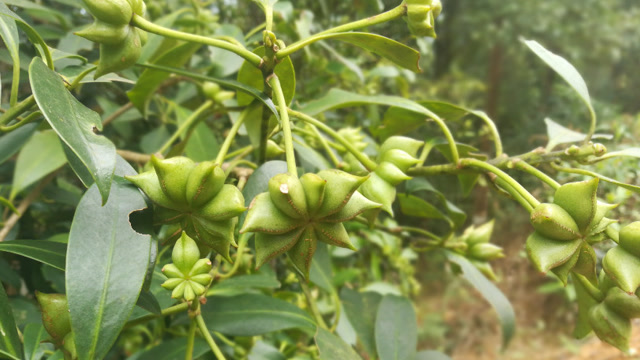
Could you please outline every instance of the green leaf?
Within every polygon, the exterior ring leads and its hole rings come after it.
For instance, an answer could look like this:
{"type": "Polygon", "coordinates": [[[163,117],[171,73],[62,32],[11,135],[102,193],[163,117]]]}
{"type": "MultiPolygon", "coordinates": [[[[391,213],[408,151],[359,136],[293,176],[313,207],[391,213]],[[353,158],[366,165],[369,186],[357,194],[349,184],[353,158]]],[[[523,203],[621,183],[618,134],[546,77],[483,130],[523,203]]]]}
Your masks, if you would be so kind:
{"type": "Polygon", "coordinates": [[[417,351],[417,321],[415,312],[412,303],[408,298],[391,295],[387,295],[382,298],[378,309],[375,326],[375,338],[378,355],[380,360],[397,360],[414,359],[417,351]]]}
{"type": "MultiPolygon", "coordinates": [[[[187,348],[187,337],[180,337],[167,341],[163,341],[158,345],[142,353],[138,353],[133,356],[128,358],[128,360],[172,360],[184,358],[187,348]]],[[[193,346],[193,358],[195,359],[199,358],[211,350],[208,345],[203,339],[196,337],[193,346]]]]}
{"type": "Polygon", "coordinates": [[[402,213],[406,215],[426,218],[439,219],[448,219],[448,217],[435,207],[429,203],[422,199],[418,197],[413,195],[401,194],[397,194],[397,198],[401,208],[402,213]]]}
{"type": "Polygon", "coordinates": [[[426,351],[421,351],[417,353],[416,358],[416,360],[451,360],[451,358],[445,354],[439,351],[431,350],[424,350],[426,351]]]}
{"type": "Polygon", "coordinates": [[[334,360],[338,359],[343,360],[359,360],[363,359],[354,351],[354,349],[337,336],[326,330],[319,327],[315,336],[315,341],[318,348],[320,360],[334,360]]]}
{"type": "Polygon", "coordinates": [[[0,242],[0,252],[7,252],[23,256],[51,266],[64,271],[67,245],[63,243],[45,240],[15,240],[11,241],[0,242]]]}
{"type": "Polygon", "coordinates": [[[460,209],[454,204],[447,200],[446,196],[441,192],[433,187],[429,181],[423,178],[414,178],[407,181],[405,186],[406,192],[411,194],[423,191],[429,192],[435,194],[446,210],[448,217],[452,220],[456,227],[462,226],[466,220],[467,216],[465,212],[460,209]]]}
{"type": "Polygon", "coordinates": [[[12,199],[23,190],[65,164],[66,160],[63,149],[55,132],[51,131],[43,131],[34,135],[25,145],[18,156],[15,169],[11,194],[12,199]]]}
{"type": "Polygon", "coordinates": [[[149,291],[142,291],[136,303],[137,306],[150,312],[154,314],[160,315],[162,310],[160,305],[158,301],[154,295],[149,291]]]}
{"type": "Polygon", "coordinates": [[[23,334],[24,352],[24,360],[37,360],[41,359],[44,354],[44,350],[41,346],[41,342],[48,338],[49,336],[42,324],[30,323],[25,327],[23,334]]]}
{"type": "Polygon", "coordinates": [[[380,294],[372,292],[358,292],[344,286],[339,294],[343,304],[344,310],[357,334],[358,338],[364,349],[371,357],[375,357],[376,353],[375,331],[376,317],[379,305],[382,299],[380,294]]]}
{"type": "MultiPolygon", "coordinates": [[[[145,69],[132,89],[126,93],[127,95],[136,108],[146,117],[149,103],[154,94],[160,85],[168,78],[170,74],[161,70],[149,69],[145,69]]],[[[163,66],[178,67],[182,67],[202,45],[196,43],[186,42],[186,43],[176,46],[166,51],[152,62],[155,64],[163,66]]]]}
{"type": "Polygon", "coordinates": [[[103,358],[114,343],[132,311],[142,287],[150,255],[151,239],[149,235],[142,235],[132,230],[129,221],[129,213],[146,208],[144,197],[137,188],[114,181],[112,185],[110,198],[106,205],[102,206],[98,189],[94,185],[85,193],[76,210],[69,236],[66,270],[66,286],[73,331],[79,360],[103,358]]]}
{"type": "Polygon", "coordinates": [[[0,332],[3,334],[0,337],[0,354],[13,359],[19,360],[23,358],[22,349],[16,325],[12,312],[12,308],[9,303],[3,286],[0,283],[0,332]]]}
{"type": "MultiPolygon", "coordinates": [[[[290,104],[294,96],[296,83],[295,78],[295,71],[290,58],[286,57],[274,67],[274,72],[278,77],[280,81],[286,103],[290,104]]],[[[245,61],[238,72],[237,81],[260,91],[264,91],[265,82],[261,71],[251,64],[245,61]]],[[[238,93],[237,96],[238,105],[242,106],[248,105],[254,100],[250,94],[242,93],[238,93]]],[[[265,55],[265,48],[261,46],[252,51],[261,57],[265,55]]]]}
{"type": "Polygon", "coordinates": [[[321,170],[325,170],[331,167],[326,159],[318,152],[314,149],[303,143],[298,141],[294,141],[293,145],[294,149],[297,154],[297,158],[305,169],[316,172],[321,170]]]}
{"type": "Polygon", "coordinates": [[[30,84],[37,103],[48,122],[58,135],[81,161],[96,183],[102,198],[102,204],[106,203],[108,198],[116,160],[115,145],[105,137],[94,134],[94,129],[102,130],[102,126],[100,116],[86,107],[71,95],[65,87],[61,78],[54,72],[45,66],[41,60],[36,58],[32,62],[29,69],[30,84]]]}
{"type": "Polygon", "coordinates": [[[483,297],[489,302],[497,313],[499,318],[502,330],[502,345],[504,349],[513,337],[515,330],[515,314],[512,306],[508,300],[500,290],[491,282],[474,266],[467,259],[460,255],[452,252],[447,251],[446,255],[449,260],[461,267],[462,274],[467,281],[478,290],[483,297]]]}
{"type": "Polygon", "coordinates": [[[10,158],[21,149],[21,148],[31,137],[35,132],[39,124],[37,123],[30,123],[19,128],[11,132],[5,134],[0,137],[0,165],[10,158]]]}
{"type": "Polygon", "coordinates": [[[232,277],[212,286],[211,290],[206,294],[209,296],[213,295],[218,296],[233,296],[243,294],[248,292],[252,289],[275,289],[281,286],[280,282],[273,276],[265,274],[253,274],[249,275],[241,275],[232,277]]]}
{"type": "Polygon", "coordinates": [[[362,105],[368,105],[373,104],[389,106],[393,106],[413,112],[424,115],[424,120],[434,115],[430,110],[416,102],[399,96],[379,95],[363,95],[346,91],[336,88],[332,88],[325,96],[316,100],[310,102],[301,108],[301,112],[313,116],[326,111],[347,107],[362,105]]]}
{"type": "Polygon", "coordinates": [[[248,360],[286,360],[283,354],[276,348],[272,346],[272,345],[261,340],[258,340],[252,348],[248,356],[248,360]]]}
{"type": "MultiPolygon", "coordinates": [[[[598,158],[601,160],[614,157],[623,156],[633,157],[640,158],[640,148],[628,148],[626,149],[617,151],[609,152],[598,158]]],[[[3,139],[0,139],[0,144],[2,140],[3,139]]],[[[1,145],[0,148],[1,150],[1,145]]],[[[1,159],[0,162],[1,164],[1,159]]]]}
{"type": "Polygon", "coordinates": [[[316,325],[313,319],[304,311],[292,304],[276,298],[257,294],[246,294],[232,297],[216,297],[210,298],[206,305],[202,305],[202,314],[210,330],[233,336],[253,336],[260,335],[270,332],[296,328],[313,333],[316,329],[316,325]]]}
{"type": "Polygon", "coordinates": [[[418,73],[422,71],[419,66],[420,53],[414,49],[396,41],[380,35],[361,32],[344,32],[340,33],[331,33],[319,35],[313,35],[311,39],[313,42],[321,40],[333,39],[345,42],[362,48],[387,59],[399,66],[418,73]]]}
{"type": "MultiPolygon", "coordinates": [[[[547,129],[548,142],[545,150],[550,151],[558,145],[561,144],[584,141],[586,139],[586,135],[567,128],[559,124],[548,118],[544,119],[547,129]]],[[[591,137],[594,139],[600,138],[605,139],[612,139],[614,135],[604,134],[595,134],[591,137]]]]}
{"type": "MultiPolygon", "coordinates": [[[[36,47],[41,57],[45,59],[50,68],[53,68],[53,62],[50,51],[48,46],[41,36],[37,31],[21,18],[7,7],[5,4],[8,1],[3,0],[3,3],[0,3],[0,15],[6,16],[13,19],[15,22],[27,36],[32,44],[36,47]]],[[[32,3],[24,1],[23,3],[27,4],[32,3]]],[[[50,9],[46,10],[50,12],[50,9]]]]}
{"type": "Polygon", "coordinates": [[[313,257],[310,273],[310,277],[311,281],[324,290],[330,292],[334,291],[332,281],[333,277],[330,255],[326,244],[320,242],[313,257]]]}
{"type": "Polygon", "coordinates": [[[151,69],[154,69],[177,74],[200,80],[214,82],[224,87],[245,93],[250,95],[264,104],[273,114],[279,121],[279,113],[272,100],[266,94],[259,90],[237,81],[219,79],[198,74],[188,71],[176,68],[149,64],[138,64],[139,66],[151,69]]]}
{"type": "MultiPolygon", "coordinates": [[[[409,133],[426,123],[424,115],[398,107],[392,106],[385,112],[382,123],[377,129],[371,131],[382,140],[395,135],[401,135],[409,133]]],[[[437,101],[419,101],[418,103],[428,109],[435,113],[446,121],[457,121],[468,114],[469,110],[449,103],[437,101]]]]}
{"type": "Polygon", "coordinates": [[[550,67],[564,79],[578,94],[588,108],[593,117],[594,111],[590,99],[589,93],[585,82],[575,67],[562,57],[551,52],[534,40],[527,40],[521,39],[528,47],[550,67]]]}

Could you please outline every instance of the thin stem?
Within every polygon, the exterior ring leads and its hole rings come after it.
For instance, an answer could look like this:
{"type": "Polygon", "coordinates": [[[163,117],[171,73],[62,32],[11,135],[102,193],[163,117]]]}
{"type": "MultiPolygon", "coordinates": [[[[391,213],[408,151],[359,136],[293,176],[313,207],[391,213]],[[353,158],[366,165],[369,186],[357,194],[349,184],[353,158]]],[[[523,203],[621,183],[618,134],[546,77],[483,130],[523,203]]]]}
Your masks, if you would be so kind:
{"type": "Polygon", "coordinates": [[[495,147],[496,157],[500,157],[503,153],[503,149],[501,139],[497,128],[494,122],[489,118],[487,114],[481,111],[473,111],[472,113],[484,121],[491,131],[495,147]]]}
{"type": "Polygon", "coordinates": [[[242,262],[242,255],[244,254],[244,250],[250,237],[248,233],[242,233],[238,241],[238,247],[236,253],[236,258],[233,264],[232,268],[228,273],[224,274],[219,274],[219,279],[226,279],[232,276],[236,273],[240,266],[242,262]]]}
{"type": "Polygon", "coordinates": [[[14,124],[6,126],[0,126],[0,131],[5,132],[9,132],[14,130],[27,124],[39,119],[42,115],[43,114],[39,111],[35,111],[23,118],[18,122],[14,124]]]}
{"type": "Polygon", "coordinates": [[[189,310],[189,304],[185,302],[182,303],[178,304],[162,310],[160,314],[149,314],[136,319],[130,321],[125,324],[124,328],[125,330],[150,321],[158,318],[176,314],[189,310]]]}
{"type": "Polygon", "coordinates": [[[20,72],[21,70],[19,66],[15,66],[18,65],[14,63],[13,70],[12,84],[11,88],[10,99],[10,107],[16,106],[18,94],[20,81],[20,72]]]}
{"type": "Polygon", "coordinates": [[[315,136],[316,136],[330,158],[336,167],[340,167],[340,162],[337,158],[333,151],[330,147],[327,141],[318,130],[316,126],[312,125],[310,125],[313,131],[315,136]]]}
{"type": "Polygon", "coordinates": [[[273,91],[277,104],[281,119],[284,141],[286,161],[289,174],[297,178],[297,169],[295,161],[295,155],[293,145],[291,129],[288,109],[280,82],[278,77],[274,72],[267,80],[273,91]]]}
{"type": "Polygon", "coordinates": [[[265,30],[270,31],[272,31],[273,27],[273,6],[269,5],[266,5],[264,9],[266,22],[265,20],[265,30]]]}
{"type": "Polygon", "coordinates": [[[163,146],[157,151],[160,153],[164,153],[178,138],[182,134],[195,123],[204,112],[216,103],[212,100],[207,100],[197,109],[180,125],[176,131],[169,140],[167,140],[163,146]]]}
{"type": "Polygon", "coordinates": [[[244,40],[246,41],[254,35],[259,32],[263,30],[266,26],[266,22],[257,26],[252,29],[245,35],[244,40]]]}
{"type": "Polygon", "coordinates": [[[584,141],[583,144],[587,145],[590,141],[592,137],[595,132],[596,124],[596,115],[592,106],[588,105],[589,112],[590,118],[590,125],[588,133],[587,133],[584,141]]]}
{"type": "Polygon", "coordinates": [[[0,231],[0,242],[2,242],[10,232],[13,227],[14,227],[33,201],[35,201],[44,189],[55,177],[58,171],[55,171],[50,174],[35,187],[22,201],[17,208],[17,212],[15,212],[9,217],[0,231]]]}
{"type": "Polygon", "coordinates": [[[515,180],[507,174],[495,166],[480,160],[469,158],[461,159],[459,163],[461,167],[467,167],[467,166],[479,168],[490,172],[494,174],[503,180],[512,188],[516,191],[534,208],[540,204],[538,200],[532,195],[521,185],[515,180]]]}
{"type": "Polygon", "coordinates": [[[192,360],[193,358],[193,354],[195,339],[195,334],[197,326],[197,322],[196,319],[192,319],[190,323],[187,338],[186,350],[185,355],[185,360],[192,360]]]}
{"type": "Polygon", "coordinates": [[[329,330],[330,332],[334,332],[336,329],[340,320],[341,314],[341,302],[338,293],[334,290],[336,289],[332,289],[331,294],[332,299],[334,303],[335,309],[335,318],[331,327],[329,330]]]}
{"type": "Polygon", "coordinates": [[[552,178],[535,167],[523,161],[515,161],[515,167],[520,170],[524,171],[531,174],[535,176],[547,184],[554,189],[558,189],[561,185],[552,178]]]}
{"type": "Polygon", "coordinates": [[[224,160],[230,159],[235,157],[241,154],[248,152],[252,152],[254,149],[255,148],[251,145],[248,145],[244,147],[231,152],[224,156],[224,160]]]}
{"type": "Polygon", "coordinates": [[[386,12],[370,17],[338,26],[328,29],[304,39],[297,41],[276,53],[277,58],[281,59],[289,55],[314,42],[322,39],[324,35],[335,33],[345,32],[378,24],[393,20],[406,14],[406,6],[404,3],[386,12]]]}
{"type": "Polygon", "coordinates": [[[118,109],[106,118],[102,123],[103,127],[109,124],[134,106],[133,103],[129,102],[118,109]]]}
{"type": "Polygon", "coordinates": [[[134,13],[131,24],[143,30],[166,37],[217,47],[230,51],[240,56],[256,67],[259,67],[262,60],[259,56],[248,50],[235,44],[220,40],[210,38],[170,29],[157,25],[134,13]]]}
{"type": "Polygon", "coordinates": [[[139,153],[131,151],[117,149],[115,152],[126,160],[134,162],[141,164],[145,164],[151,160],[151,156],[146,154],[139,153]]]}
{"type": "Polygon", "coordinates": [[[434,113],[428,109],[423,107],[422,111],[426,114],[440,127],[446,138],[449,145],[450,150],[452,158],[452,164],[458,164],[460,158],[456,143],[450,130],[447,126],[444,120],[434,113]]]}
{"type": "Polygon", "coordinates": [[[533,207],[524,197],[501,178],[495,177],[494,181],[495,185],[499,187],[502,192],[506,192],[526,210],[530,213],[533,211],[533,207]]]}
{"type": "Polygon", "coordinates": [[[89,68],[88,68],[75,77],[73,81],[69,84],[68,89],[70,91],[76,88],[87,75],[97,69],[97,66],[93,66],[89,68]]]}
{"type": "Polygon", "coordinates": [[[292,116],[297,118],[305,122],[315,126],[334,138],[351,153],[352,153],[361,164],[369,171],[373,171],[377,168],[377,164],[366,156],[365,154],[355,148],[352,144],[339,134],[331,128],[325,124],[320,121],[300,112],[288,109],[288,113],[292,116]]]}
{"type": "Polygon", "coordinates": [[[328,331],[328,327],[325,322],[317,307],[315,300],[312,295],[310,291],[309,287],[305,279],[299,272],[294,269],[293,271],[297,276],[299,280],[299,283],[302,289],[310,309],[319,326],[328,331]]]}
{"type": "Polygon", "coordinates": [[[226,360],[225,356],[224,356],[207,328],[203,318],[201,314],[198,314],[196,317],[197,324],[200,331],[213,352],[218,360],[226,360]]]}
{"type": "Polygon", "coordinates": [[[253,107],[248,107],[242,112],[236,122],[232,126],[227,135],[222,145],[221,146],[215,161],[218,164],[223,164],[224,160],[227,155],[228,151],[240,128],[243,123],[253,107]]]}

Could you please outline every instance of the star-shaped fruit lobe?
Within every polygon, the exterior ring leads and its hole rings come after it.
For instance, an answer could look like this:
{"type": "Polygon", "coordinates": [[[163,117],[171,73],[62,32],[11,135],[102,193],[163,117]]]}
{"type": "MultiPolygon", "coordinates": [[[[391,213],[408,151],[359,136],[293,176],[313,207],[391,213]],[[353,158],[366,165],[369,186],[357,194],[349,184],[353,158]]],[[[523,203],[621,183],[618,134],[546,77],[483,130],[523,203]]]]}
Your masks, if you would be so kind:
{"type": "Polygon", "coordinates": [[[339,170],[325,170],[316,174],[308,173],[299,178],[289,174],[279,174],[270,179],[267,192],[256,195],[250,206],[241,233],[250,232],[256,233],[256,261],[258,267],[280,254],[287,252],[295,267],[307,278],[318,241],[345,248],[354,249],[342,222],[352,219],[364,211],[380,207],[380,205],[369,200],[355,190],[368,178],[355,176],[339,170]]]}

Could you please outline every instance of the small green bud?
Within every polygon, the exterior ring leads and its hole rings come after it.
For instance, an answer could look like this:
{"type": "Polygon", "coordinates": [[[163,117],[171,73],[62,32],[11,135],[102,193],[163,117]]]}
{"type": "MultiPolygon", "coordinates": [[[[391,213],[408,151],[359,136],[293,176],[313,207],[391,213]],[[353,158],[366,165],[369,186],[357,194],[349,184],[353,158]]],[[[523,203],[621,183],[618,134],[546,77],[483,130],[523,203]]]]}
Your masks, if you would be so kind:
{"type": "Polygon", "coordinates": [[[185,281],[184,279],[180,278],[170,278],[161,284],[162,287],[168,290],[172,290],[174,289],[183,282],[185,281]]]}
{"type": "Polygon", "coordinates": [[[480,260],[489,261],[504,257],[503,249],[496,245],[489,243],[479,243],[471,246],[468,252],[469,256],[480,260]]]}
{"type": "Polygon", "coordinates": [[[182,274],[189,274],[192,268],[200,258],[200,252],[197,245],[194,240],[190,238],[184,231],[181,237],[174,246],[172,254],[172,260],[174,265],[179,269],[182,274]]]}

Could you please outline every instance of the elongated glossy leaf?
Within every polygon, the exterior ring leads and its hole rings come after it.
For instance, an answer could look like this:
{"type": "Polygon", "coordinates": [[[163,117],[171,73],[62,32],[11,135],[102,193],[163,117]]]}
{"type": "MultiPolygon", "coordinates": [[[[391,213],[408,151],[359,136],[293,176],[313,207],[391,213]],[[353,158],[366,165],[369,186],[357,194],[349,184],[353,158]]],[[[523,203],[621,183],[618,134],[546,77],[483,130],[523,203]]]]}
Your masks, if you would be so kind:
{"type": "Polygon", "coordinates": [[[149,291],[142,291],[136,303],[137,306],[150,312],[156,314],[161,314],[161,308],[159,303],[155,296],[149,291]]]}
{"type": "Polygon", "coordinates": [[[12,308],[9,303],[4,287],[0,283],[0,336],[0,354],[11,359],[22,360],[22,348],[15,321],[12,312],[12,308]]]}
{"type": "Polygon", "coordinates": [[[327,245],[325,244],[318,244],[315,254],[313,256],[310,274],[311,281],[324,290],[329,292],[333,291],[333,285],[332,281],[333,275],[331,267],[331,260],[327,245]]]}
{"type": "Polygon", "coordinates": [[[301,164],[307,170],[316,172],[321,170],[325,170],[331,167],[327,160],[319,153],[314,149],[303,143],[304,142],[294,141],[294,149],[301,164]]]}
{"type": "Polygon", "coordinates": [[[264,104],[273,114],[279,121],[279,113],[272,100],[261,91],[240,82],[231,80],[226,80],[205,76],[188,71],[176,68],[150,64],[138,64],[140,66],[151,69],[155,69],[167,72],[181,75],[196,79],[214,82],[224,87],[249,94],[264,104]]]}
{"type": "Polygon", "coordinates": [[[22,146],[26,143],[35,132],[39,124],[37,123],[32,123],[23,126],[13,131],[0,136],[0,165],[20,150],[22,146]]]}
{"type": "MultiPolygon", "coordinates": [[[[399,107],[392,106],[385,112],[382,123],[378,128],[373,130],[373,133],[382,140],[394,135],[401,135],[409,133],[424,124],[426,119],[424,115],[416,112],[399,107]]],[[[443,119],[447,121],[457,121],[469,113],[469,110],[456,105],[438,101],[419,101],[418,103],[428,109],[435,113],[443,119]]]]}
{"type": "Polygon", "coordinates": [[[462,274],[469,283],[477,289],[480,293],[492,306],[497,313],[501,324],[502,330],[503,348],[506,347],[513,336],[515,331],[515,314],[512,306],[508,300],[500,290],[492,283],[474,266],[465,258],[455,253],[447,251],[446,254],[448,259],[460,266],[462,270],[462,274]]]}
{"type": "MultiPolygon", "coordinates": [[[[50,68],[53,68],[53,62],[51,54],[48,46],[39,33],[19,16],[12,11],[5,5],[6,1],[3,1],[0,5],[0,15],[2,15],[13,19],[18,27],[24,32],[43,58],[45,59],[50,68]]],[[[24,1],[24,3],[30,3],[25,1],[24,1]]]]}
{"type": "MultiPolygon", "coordinates": [[[[548,118],[544,119],[547,129],[548,142],[545,150],[549,151],[559,144],[562,144],[582,141],[586,139],[586,135],[576,131],[567,128],[559,124],[548,118]]],[[[594,134],[591,139],[612,139],[614,135],[604,134],[594,134]]]]}
{"type": "Polygon", "coordinates": [[[151,241],[150,235],[141,235],[130,228],[129,213],[146,208],[145,200],[137,188],[113,181],[109,201],[102,207],[100,195],[96,186],[92,186],[84,195],[77,208],[70,231],[67,254],[66,273],[66,286],[73,331],[79,360],[103,358],[114,342],[135,305],[143,283],[149,260],[151,241]]]}
{"type": "Polygon", "coordinates": [[[344,310],[357,334],[358,338],[364,349],[371,357],[375,357],[376,353],[375,332],[375,326],[378,307],[382,298],[380,294],[372,292],[359,292],[343,287],[340,293],[340,297],[342,301],[344,310]]]}
{"type": "Polygon", "coordinates": [[[56,133],[52,131],[45,131],[36,134],[25,144],[17,158],[13,181],[11,196],[12,198],[20,192],[66,163],[65,154],[56,133]]]}
{"type": "Polygon", "coordinates": [[[414,359],[417,351],[417,321],[415,311],[410,300],[406,298],[393,295],[387,295],[383,297],[378,309],[375,326],[375,336],[377,352],[380,360],[395,360],[414,359]]]}
{"type": "Polygon", "coordinates": [[[41,342],[47,339],[49,336],[42,324],[33,323],[29,323],[25,328],[23,333],[24,353],[24,360],[40,360],[44,354],[44,350],[41,346],[41,342]]]}
{"type": "MultiPolygon", "coordinates": [[[[166,72],[152,69],[145,69],[133,88],[127,92],[129,99],[142,114],[146,117],[149,102],[157,89],[169,76],[170,74],[166,72]]],[[[182,67],[201,46],[201,44],[187,42],[170,49],[165,52],[153,62],[158,65],[174,67],[182,67]]]]}
{"type": "Polygon", "coordinates": [[[232,297],[215,297],[209,298],[207,304],[202,306],[202,314],[210,330],[233,336],[254,336],[285,329],[296,328],[313,333],[316,329],[316,325],[313,319],[304,311],[292,304],[273,297],[256,294],[246,294],[232,297]]]}
{"type": "Polygon", "coordinates": [[[380,35],[361,32],[342,32],[340,33],[331,33],[313,36],[314,41],[329,39],[333,39],[342,41],[362,48],[385,58],[391,61],[397,65],[415,72],[421,72],[419,65],[420,53],[414,49],[396,41],[380,35]]]}
{"type": "Polygon", "coordinates": [[[335,335],[326,330],[319,327],[315,337],[315,341],[320,355],[319,360],[334,360],[338,359],[343,360],[360,360],[362,359],[354,350],[351,346],[335,335]]]}
{"type": "Polygon", "coordinates": [[[47,68],[41,60],[36,58],[32,62],[29,69],[30,84],[37,103],[46,119],[59,136],[82,162],[96,183],[102,198],[102,204],[105,204],[108,198],[116,159],[115,147],[112,142],[105,137],[94,133],[94,129],[102,130],[101,119],[99,115],[82,104],[67,91],[61,78],[54,72],[47,68]]]}
{"type": "Polygon", "coordinates": [[[14,240],[10,241],[0,242],[0,252],[8,252],[30,258],[64,271],[65,267],[65,263],[67,244],[63,243],[45,240],[14,240]]]}
{"type": "Polygon", "coordinates": [[[587,87],[585,82],[575,67],[562,57],[555,54],[545,48],[537,42],[533,40],[528,40],[520,39],[523,43],[550,67],[564,79],[578,94],[589,109],[590,113],[594,113],[587,87]]]}
{"type": "Polygon", "coordinates": [[[416,102],[399,96],[379,95],[363,95],[343,90],[336,88],[332,88],[325,96],[310,102],[301,108],[301,112],[313,116],[326,111],[336,109],[353,106],[373,104],[390,106],[394,106],[430,117],[433,113],[416,102]]]}

